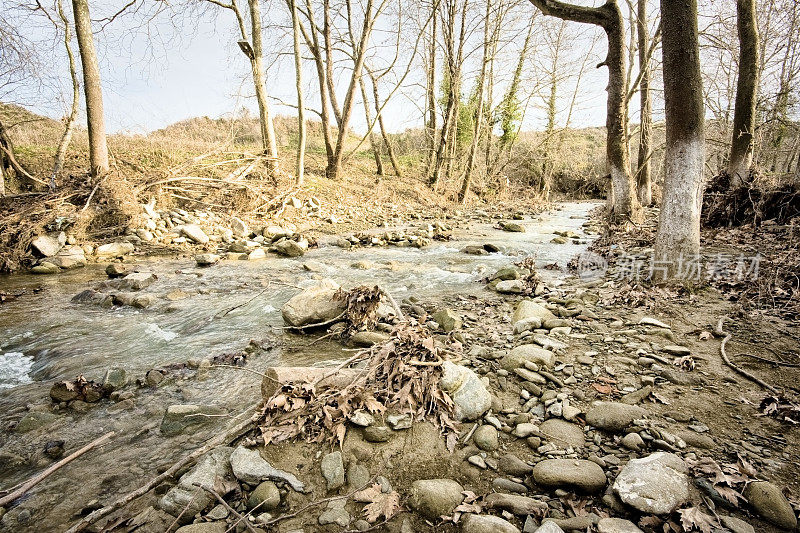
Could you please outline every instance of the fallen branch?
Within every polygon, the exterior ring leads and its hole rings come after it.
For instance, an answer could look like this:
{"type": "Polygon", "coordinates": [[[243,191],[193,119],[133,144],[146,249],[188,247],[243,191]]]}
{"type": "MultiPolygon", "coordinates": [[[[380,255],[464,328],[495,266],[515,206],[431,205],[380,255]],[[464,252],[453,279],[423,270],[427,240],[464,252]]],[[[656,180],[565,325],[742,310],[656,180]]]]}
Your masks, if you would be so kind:
{"type": "Polygon", "coordinates": [[[26,493],[33,487],[62,467],[77,458],[89,451],[103,444],[116,434],[113,430],[93,441],[54,464],[21,485],[19,487],[0,499],[0,507],[3,507],[17,499],[26,493]]]}
{"type": "Polygon", "coordinates": [[[305,330],[318,328],[331,325],[341,321],[345,319],[346,312],[344,312],[332,319],[324,322],[310,324],[302,326],[285,326],[284,329],[304,331],[305,330]]]}
{"type": "Polygon", "coordinates": [[[716,332],[718,336],[724,336],[720,346],[720,351],[723,361],[736,372],[766,389],[773,393],[780,396],[780,392],[774,387],[768,384],[756,376],[743,369],[731,361],[728,357],[725,348],[726,345],[732,336],[732,334],[724,331],[722,328],[724,321],[729,317],[721,317],[716,327],[716,332]]]}
{"type": "MultiPolygon", "coordinates": [[[[181,459],[161,474],[142,486],[127,494],[110,504],[89,514],[64,533],[78,533],[97,521],[147,493],[159,484],[173,475],[186,465],[194,461],[212,449],[225,442],[229,442],[234,440],[250,429],[254,422],[251,414],[251,417],[237,425],[227,432],[214,438],[190,454],[181,459]]],[[[259,412],[260,406],[255,409],[255,413],[259,412]]]]}
{"type": "Polygon", "coordinates": [[[385,295],[394,309],[400,321],[405,321],[405,317],[401,309],[390,293],[385,289],[381,288],[381,292],[385,295]]]}
{"type": "MultiPolygon", "coordinates": [[[[193,483],[193,485],[202,489],[209,493],[216,498],[218,502],[224,506],[228,511],[238,518],[237,524],[243,521],[242,515],[232,508],[224,499],[219,493],[212,489],[201,484],[197,483],[193,483]]],[[[243,524],[246,529],[252,533],[258,533],[249,522],[248,520],[244,520],[243,524]]]]}

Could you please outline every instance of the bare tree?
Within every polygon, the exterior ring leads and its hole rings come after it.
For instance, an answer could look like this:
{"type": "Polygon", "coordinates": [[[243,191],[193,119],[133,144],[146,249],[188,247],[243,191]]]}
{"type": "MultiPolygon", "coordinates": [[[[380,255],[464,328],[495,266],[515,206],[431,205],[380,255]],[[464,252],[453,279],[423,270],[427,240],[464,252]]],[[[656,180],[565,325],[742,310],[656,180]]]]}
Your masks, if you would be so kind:
{"type": "Polygon", "coordinates": [[[680,277],[682,268],[689,262],[698,259],[700,244],[700,219],[702,200],[704,157],[704,115],[703,94],[698,37],[697,0],[674,1],[661,0],[663,39],[663,62],[666,127],[665,177],[663,197],[655,246],[654,261],[659,262],[660,268],[654,270],[654,276],[658,281],[680,277]]]}
{"type": "Polygon", "coordinates": [[[607,161],[611,177],[612,191],[611,212],[615,217],[637,221],[642,217],[641,207],[636,192],[636,187],[630,171],[629,149],[626,133],[627,114],[626,83],[626,58],[624,52],[625,31],[621,12],[615,0],[608,0],[603,6],[595,8],[579,6],[555,0],[529,0],[545,14],[571,21],[592,24],[602,27],[607,35],[608,43],[608,53],[604,62],[599,65],[608,67],[609,75],[606,125],[607,129],[607,144],[606,149],[607,161]]]}
{"type": "Polygon", "coordinates": [[[300,39],[300,34],[299,17],[296,2],[296,0],[289,0],[293,27],[293,44],[296,79],[296,83],[298,118],[298,144],[296,162],[296,174],[295,179],[296,185],[300,186],[304,184],[304,161],[306,141],[305,103],[302,79],[302,55],[300,39]]]}
{"type": "Polygon", "coordinates": [[[652,202],[651,165],[650,167],[652,131],[652,102],[650,88],[650,67],[648,55],[648,47],[649,43],[647,9],[647,0],[638,0],[637,21],[638,53],[640,76],[639,88],[640,96],[640,126],[636,181],[638,199],[642,205],[649,206],[652,202]]]}
{"type": "Polygon", "coordinates": [[[260,7],[260,0],[248,0],[250,24],[250,35],[246,28],[245,19],[238,5],[236,0],[232,0],[228,3],[218,0],[203,0],[219,7],[229,10],[235,17],[240,34],[239,47],[250,63],[257,104],[259,109],[260,127],[263,153],[270,159],[270,165],[275,165],[278,155],[273,122],[268,104],[263,63],[263,43],[260,7]]]}
{"type": "Polygon", "coordinates": [[[486,11],[483,23],[484,27],[483,50],[480,72],[476,84],[477,100],[472,138],[468,152],[466,166],[463,173],[462,180],[462,185],[458,195],[458,202],[465,203],[469,192],[475,161],[479,141],[481,137],[481,130],[484,118],[485,79],[488,62],[489,50],[491,46],[490,37],[490,19],[492,4],[491,0],[486,0],[486,11]]]}
{"type": "Polygon", "coordinates": [[[740,54],[736,98],[733,123],[733,135],[728,166],[731,187],[739,187],[749,180],[753,157],[753,146],[756,121],[756,112],[759,70],[759,38],[756,17],[756,0],[737,0],[737,22],[740,54]]]}

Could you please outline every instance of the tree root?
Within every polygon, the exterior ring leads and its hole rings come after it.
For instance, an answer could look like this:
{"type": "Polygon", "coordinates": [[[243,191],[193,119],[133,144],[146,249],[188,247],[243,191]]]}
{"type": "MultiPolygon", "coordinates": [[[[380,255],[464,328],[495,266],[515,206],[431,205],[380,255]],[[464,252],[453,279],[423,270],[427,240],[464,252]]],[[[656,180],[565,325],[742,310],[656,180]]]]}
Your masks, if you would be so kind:
{"type": "Polygon", "coordinates": [[[724,337],[721,343],[720,348],[721,357],[725,363],[736,372],[776,395],[781,395],[780,391],[774,387],[768,384],[756,376],[738,366],[729,359],[725,350],[725,346],[732,336],[732,334],[724,331],[723,329],[723,323],[729,317],[721,317],[718,322],[715,333],[719,336],[724,337]]]}

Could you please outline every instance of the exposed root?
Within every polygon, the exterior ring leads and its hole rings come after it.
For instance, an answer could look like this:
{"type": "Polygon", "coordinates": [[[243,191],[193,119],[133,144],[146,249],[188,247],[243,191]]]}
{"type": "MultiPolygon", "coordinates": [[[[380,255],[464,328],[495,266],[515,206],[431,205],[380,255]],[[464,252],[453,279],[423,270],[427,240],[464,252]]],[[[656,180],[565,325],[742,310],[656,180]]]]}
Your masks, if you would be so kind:
{"type": "Polygon", "coordinates": [[[729,317],[723,317],[719,319],[715,332],[719,336],[724,337],[720,346],[720,351],[723,361],[736,372],[776,395],[780,395],[780,391],[774,387],[768,384],[756,376],[738,366],[729,359],[725,350],[725,346],[732,336],[732,334],[724,331],[723,329],[723,323],[729,317]]]}

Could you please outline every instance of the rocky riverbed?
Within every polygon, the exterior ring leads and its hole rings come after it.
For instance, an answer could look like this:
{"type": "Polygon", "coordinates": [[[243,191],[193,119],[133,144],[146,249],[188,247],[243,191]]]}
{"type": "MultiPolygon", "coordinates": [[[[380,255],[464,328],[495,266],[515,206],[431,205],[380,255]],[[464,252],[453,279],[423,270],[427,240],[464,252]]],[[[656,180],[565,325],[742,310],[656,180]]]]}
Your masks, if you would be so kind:
{"type": "MultiPolygon", "coordinates": [[[[587,246],[598,226],[586,221],[591,204],[568,204],[560,211],[493,218],[481,213],[416,226],[334,237],[300,257],[196,266],[193,260],[124,263],[124,271],[108,273],[100,266],[60,273],[60,283],[43,281],[37,294],[29,277],[8,280],[7,291],[29,290],[2,308],[3,423],[7,429],[0,441],[0,477],[9,488],[110,429],[117,433],[110,443],[67,465],[5,510],[0,525],[10,531],[61,530],[158,475],[176,461],[247,418],[269,388],[258,373],[271,366],[334,365],[354,353],[321,330],[297,334],[282,328],[336,319],[333,282],[347,288],[375,283],[393,295],[406,319],[413,320],[449,353],[440,385],[455,401],[457,441],[453,451],[437,423],[392,413],[350,416],[340,447],[298,441],[259,445],[258,434],[222,443],[120,511],[100,521],[108,530],[205,532],[242,531],[492,531],[556,533],[560,531],[776,531],[796,529],[797,438],[791,425],[761,414],[762,389],[733,375],[720,361],[712,323],[730,307],[715,294],[692,295],[688,300],[662,299],[644,306],[620,301],[620,286],[607,278],[589,280],[568,276],[565,263],[587,246]],[[72,381],[80,372],[95,383],[90,387],[72,381]],[[431,240],[417,249],[409,235],[431,240]]],[[[375,330],[355,344],[384,343],[400,319],[387,303],[375,330]]]]}

